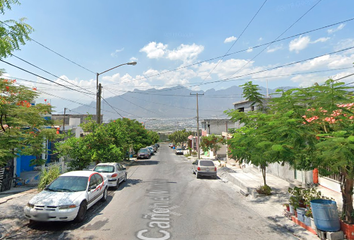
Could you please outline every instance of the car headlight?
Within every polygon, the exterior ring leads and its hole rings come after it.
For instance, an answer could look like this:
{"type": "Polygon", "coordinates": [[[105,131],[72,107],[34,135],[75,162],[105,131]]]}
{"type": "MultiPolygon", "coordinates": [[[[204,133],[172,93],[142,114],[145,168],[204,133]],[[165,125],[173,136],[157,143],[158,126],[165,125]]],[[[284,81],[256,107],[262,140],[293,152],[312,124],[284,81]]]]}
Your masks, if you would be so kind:
{"type": "Polygon", "coordinates": [[[59,210],[68,209],[76,208],[77,206],[74,204],[70,204],[72,205],[61,205],[59,206],[59,210]]]}
{"type": "Polygon", "coordinates": [[[27,206],[27,207],[32,208],[34,208],[34,204],[30,204],[28,201],[27,206]]]}

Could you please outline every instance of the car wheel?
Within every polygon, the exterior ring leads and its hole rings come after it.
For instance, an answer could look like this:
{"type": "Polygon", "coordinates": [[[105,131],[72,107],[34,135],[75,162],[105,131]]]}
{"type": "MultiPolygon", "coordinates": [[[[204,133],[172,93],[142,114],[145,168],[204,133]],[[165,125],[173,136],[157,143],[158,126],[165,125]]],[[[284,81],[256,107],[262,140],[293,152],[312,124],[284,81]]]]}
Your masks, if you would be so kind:
{"type": "Polygon", "coordinates": [[[119,178],[118,178],[115,186],[114,187],[114,188],[116,191],[119,187],[119,178]]]}
{"type": "Polygon", "coordinates": [[[124,180],[122,181],[126,182],[127,178],[127,173],[125,173],[124,180]]]}
{"type": "Polygon", "coordinates": [[[77,222],[82,222],[84,219],[86,214],[87,208],[87,202],[85,201],[83,201],[80,205],[78,213],[74,221],[77,222]]]}
{"type": "Polygon", "coordinates": [[[194,169],[193,171],[192,169],[193,173],[194,175],[195,173],[194,169]]]}
{"type": "Polygon", "coordinates": [[[102,202],[105,202],[107,200],[108,190],[107,191],[108,187],[107,186],[104,190],[103,195],[101,199],[102,202]]]}
{"type": "Polygon", "coordinates": [[[198,180],[199,176],[198,172],[196,172],[196,173],[196,177],[198,180]]]}

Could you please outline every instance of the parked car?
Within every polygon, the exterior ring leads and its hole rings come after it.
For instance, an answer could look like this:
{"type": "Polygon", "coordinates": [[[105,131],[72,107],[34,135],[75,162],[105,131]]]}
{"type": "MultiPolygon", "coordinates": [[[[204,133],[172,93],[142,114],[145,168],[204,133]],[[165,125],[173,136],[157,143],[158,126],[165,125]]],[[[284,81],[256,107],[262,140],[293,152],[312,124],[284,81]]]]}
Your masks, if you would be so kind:
{"type": "Polygon", "coordinates": [[[124,181],[126,181],[127,177],[126,167],[125,166],[120,164],[121,163],[98,163],[93,170],[100,173],[106,177],[107,177],[108,181],[108,187],[112,187],[116,189],[118,189],[120,183],[124,181]]]}
{"type": "Polygon", "coordinates": [[[177,147],[175,151],[175,154],[178,155],[183,155],[184,154],[182,148],[181,147],[177,147]]]}
{"type": "Polygon", "coordinates": [[[150,150],[146,148],[142,148],[138,151],[137,155],[137,159],[143,159],[141,158],[148,159],[152,156],[151,155],[150,150]]]}
{"type": "Polygon", "coordinates": [[[104,201],[107,199],[108,179],[99,173],[91,171],[73,171],[62,174],[42,191],[33,197],[24,208],[25,217],[31,221],[74,221],[79,222],[83,221],[87,210],[100,200],[104,201]]]}
{"type": "Polygon", "coordinates": [[[153,145],[149,147],[152,147],[154,152],[157,152],[157,147],[155,145],[153,145]]]}
{"type": "Polygon", "coordinates": [[[150,146],[146,147],[146,148],[150,150],[150,154],[153,155],[154,155],[154,151],[153,147],[150,146]]]}
{"type": "Polygon", "coordinates": [[[212,160],[206,160],[198,159],[192,163],[193,170],[193,174],[196,174],[197,179],[198,178],[201,176],[207,176],[217,178],[217,169],[212,160]]]}
{"type": "Polygon", "coordinates": [[[173,148],[175,145],[172,143],[170,143],[169,146],[171,148],[173,148]]]}

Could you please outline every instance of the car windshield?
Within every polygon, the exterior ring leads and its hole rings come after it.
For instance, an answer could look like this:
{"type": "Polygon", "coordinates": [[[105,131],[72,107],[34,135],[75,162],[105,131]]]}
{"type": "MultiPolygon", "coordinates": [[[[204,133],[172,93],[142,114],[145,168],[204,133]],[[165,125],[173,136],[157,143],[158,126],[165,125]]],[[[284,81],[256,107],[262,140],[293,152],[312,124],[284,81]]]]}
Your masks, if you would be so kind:
{"type": "Polygon", "coordinates": [[[95,167],[94,170],[94,171],[102,173],[110,173],[114,172],[114,166],[108,165],[99,165],[95,167]]]}
{"type": "Polygon", "coordinates": [[[200,161],[200,166],[214,166],[214,163],[211,161],[200,161]]]}
{"type": "Polygon", "coordinates": [[[63,192],[72,192],[85,191],[87,187],[88,181],[88,177],[80,176],[61,176],[55,180],[48,186],[44,189],[48,191],[63,192]]]}
{"type": "Polygon", "coordinates": [[[146,149],[140,149],[139,152],[142,153],[147,153],[149,151],[146,149]]]}
{"type": "Polygon", "coordinates": [[[176,150],[183,150],[181,148],[177,148],[176,150]]]}

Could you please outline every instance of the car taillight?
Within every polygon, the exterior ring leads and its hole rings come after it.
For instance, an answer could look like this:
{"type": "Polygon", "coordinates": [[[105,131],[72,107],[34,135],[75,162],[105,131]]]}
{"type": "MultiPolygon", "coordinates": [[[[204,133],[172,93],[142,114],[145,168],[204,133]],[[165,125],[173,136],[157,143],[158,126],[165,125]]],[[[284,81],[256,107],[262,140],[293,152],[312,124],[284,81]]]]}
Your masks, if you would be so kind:
{"type": "Polygon", "coordinates": [[[200,167],[197,167],[197,170],[200,171],[200,167]]]}
{"type": "Polygon", "coordinates": [[[215,167],[214,171],[217,171],[217,168],[215,167]]]}
{"type": "Polygon", "coordinates": [[[117,177],[117,173],[113,174],[112,175],[111,177],[117,177]]]}

